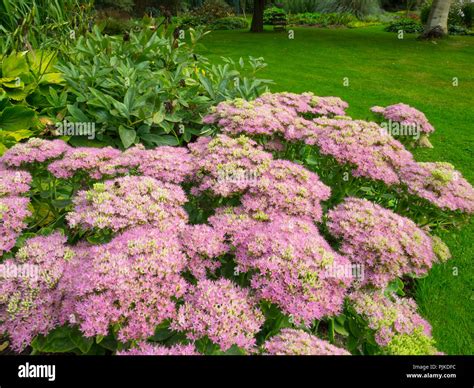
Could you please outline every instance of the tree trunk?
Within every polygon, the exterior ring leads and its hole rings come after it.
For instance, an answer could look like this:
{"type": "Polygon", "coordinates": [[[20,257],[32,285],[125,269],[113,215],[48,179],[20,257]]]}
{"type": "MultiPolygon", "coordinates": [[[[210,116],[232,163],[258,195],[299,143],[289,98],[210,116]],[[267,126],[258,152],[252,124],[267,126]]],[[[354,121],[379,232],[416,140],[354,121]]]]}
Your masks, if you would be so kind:
{"type": "Polygon", "coordinates": [[[431,38],[432,37],[440,37],[445,36],[448,32],[448,18],[450,7],[453,1],[454,0],[433,0],[433,1],[429,17],[424,30],[423,37],[431,38]]]}
{"type": "Polygon", "coordinates": [[[265,2],[265,0],[255,0],[254,3],[254,9],[250,32],[263,32],[263,17],[265,2]]]}

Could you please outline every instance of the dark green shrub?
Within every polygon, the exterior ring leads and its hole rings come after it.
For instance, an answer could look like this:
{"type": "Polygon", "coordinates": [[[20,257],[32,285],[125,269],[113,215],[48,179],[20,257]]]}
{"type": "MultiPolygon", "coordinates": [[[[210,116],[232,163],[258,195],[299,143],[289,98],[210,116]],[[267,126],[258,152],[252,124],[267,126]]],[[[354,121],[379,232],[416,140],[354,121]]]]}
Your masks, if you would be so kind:
{"type": "Polygon", "coordinates": [[[124,149],[141,142],[148,147],[160,145],[176,145],[188,142],[194,137],[207,133],[208,128],[202,123],[202,117],[208,113],[210,107],[224,100],[236,98],[254,99],[267,89],[268,81],[256,78],[255,73],[265,66],[261,58],[250,58],[248,64],[242,59],[237,63],[225,58],[223,64],[210,64],[207,59],[195,53],[195,46],[205,33],[191,29],[186,34],[186,40],[177,40],[170,30],[166,33],[144,29],[137,32],[132,30],[125,41],[122,37],[104,35],[96,27],[92,33],[78,39],[72,55],[58,67],[64,74],[68,95],[66,119],[70,122],[94,122],[96,130],[96,142],[124,149]]]}
{"type": "Polygon", "coordinates": [[[264,10],[264,24],[269,25],[275,25],[275,23],[278,23],[282,21],[286,21],[287,19],[286,11],[282,8],[276,7],[271,7],[264,10]]]}
{"type": "Polygon", "coordinates": [[[243,18],[237,17],[224,17],[226,18],[221,18],[216,20],[209,25],[209,28],[213,30],[227,30],[246,29],[250,26],[247,20],[243,18]]]}
{"type": "Polygon", "coordinates": [[[217,19],[226,17],[233,16],[233,9],[223,0],[206,0],[203,5],[192,12],[193,15],[201,18],[206,22],[204,23],[209,23],[217,19]]]}
{"type": "Polygon", "coordinates": [[[348,13],[331,13],[327,14],[315,13],[302,13],[304,14],[291,15],[289,19],[289,24],[294,25],[321,26],[321,27],[336,26],[347,26],[359,20],[353,15],[348,13]]]}
{"type": "Polygon", "coordinates": [[[198,28],[196,27],[202,26],[206,26],[207,24],[205,18],[191,14],[192,13],[187,13],[181,15],[175,19],[176,26],[181,29],[198,28]]]}
{"type": "Polygon", "coordinates": [[[420,14],[420,20],[423,25],[427,23],[431,9],[431,7],[430,5],[426,5],[421,9],[420,14]]]}
{"type": "Polygon", "coordinates": [[[471,29],[473,27],[474,21],[474,3],[466,3],[462,8],[464,24],[467,28],[471,29]]]}
{"type": "Polygon", "coordinates": [[[385,29],[386,31],[391,32],[395,32],[397,33],[402,30],[405,33],[419,33],[423,32],[424,28],[422,24],[418,21],[410,18],[400,18],[390,23],[385,29]]]}
{"type": "Polygon", "coordinates": [[[469,30],[463,26],[459,25],[449,25],[448,28],[449,34],[454,35],[467,35],[469,34],[469,30]]]}
{"type": "Polygon", "coordinates": [[[134,5],[134,0],[95,0],[94,2],[94,6],[98,9],[105,9],[109,8],[114,9],[119,11],[130,12],[133,10],[135,3],[134,5]]]}
{"type": "Polygon", "coordinates": [[[98,23],[102,30],[103,34],[114,35],[121,35],[131,30],[134,26],[133,22],[129,20],[125,19],[119,19],[111,17],[107,17],[109,18],[104,19],[98,23]]]}

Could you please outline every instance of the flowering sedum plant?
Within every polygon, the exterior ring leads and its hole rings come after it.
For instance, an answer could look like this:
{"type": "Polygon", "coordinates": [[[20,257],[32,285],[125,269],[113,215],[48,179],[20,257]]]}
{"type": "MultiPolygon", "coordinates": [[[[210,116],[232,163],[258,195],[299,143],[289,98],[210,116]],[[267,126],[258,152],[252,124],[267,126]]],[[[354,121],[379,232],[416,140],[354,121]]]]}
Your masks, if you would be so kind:
{"type": "Polygon", "coordinates": [[[434,264],[450,259],[449,249],[435,233],[463,221],[474,211],[474,188],[450,165],[443,163],[418,163],[403,143],[381,130],[378,124],[346,117],[347,104],[338,98],[303,94],[281,93],[263,95],[253,101],[236,100],[219,103],[205,121],[216,133],[214,137],[200,137],[186,147],[163,146],[149,150],[140,145],[121,151],[111,148],[72,148],[60,140],[33,139],[10,148],[0,160],[0,248],[1,260],[0,333],[9,339],[15,352],[142,355],[246,354],[287,355],[403,354],[438,354],[428,323],[419,314],[408,285],[427,274],[434,264]]]}

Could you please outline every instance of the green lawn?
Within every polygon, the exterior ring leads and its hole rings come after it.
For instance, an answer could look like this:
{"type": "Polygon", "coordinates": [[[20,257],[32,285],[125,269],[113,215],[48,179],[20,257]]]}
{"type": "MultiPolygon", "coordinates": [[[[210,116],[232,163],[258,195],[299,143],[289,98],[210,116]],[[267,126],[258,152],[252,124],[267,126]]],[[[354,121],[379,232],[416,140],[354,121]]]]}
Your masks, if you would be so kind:
{"type": "MultiPolygon", "coordinates": [[[[453,37],[437,43],[417,41],[414,36],[406,35],[404,40],[398,40],[396,34],[384,32],[380,26],[361,29],[328,29],[296,28],[293,40],[288,39],[288,34],[268,31],[262,34],[251,34],[244,31],[223,31],[211,33],[203,42],[200,52],[215,61],[221,56],[227,56],[237,59],[241,56],[263,56],[269,66],[261,74],[261,78],[270,78],[276,82],[271,91],[312,92],[318,95],[341,97],[350,104],[349,115],[355,118],[365,119],[371,117],[369,107],[403,102],[422,110],[437,130],[431,137],[435,149],[425,149],[415,152],[418,161],[448,161],[455,165],[472,184],[474,180],[473,162],[474,144],[474,37],[453,37]],[[349,87],[343,86],[344,77],[349,78],[349,87]],[[453,77],[459,79],[459,86],[453,86],[453,77]]],[[[453,255],[453,259],[446,264],[435,266],[428,277],[419,282],[416,296],[422,313],[430,322],[440,350],[449,354],[474,354],[474,274],[472,262],[474,258],[474,221],[470,225],[443,236],[453,255]]]]}

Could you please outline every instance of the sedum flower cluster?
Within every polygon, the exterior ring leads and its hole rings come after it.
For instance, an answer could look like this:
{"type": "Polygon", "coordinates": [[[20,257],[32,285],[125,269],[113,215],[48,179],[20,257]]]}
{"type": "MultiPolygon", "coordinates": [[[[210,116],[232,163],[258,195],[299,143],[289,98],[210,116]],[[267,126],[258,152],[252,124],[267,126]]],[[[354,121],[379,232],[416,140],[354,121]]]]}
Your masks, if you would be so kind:
{"type": "Polygon", "coordinates": [[[344,202],[328,212],[328,229],[335,236],[342,239],[340,250],[351,262],[364,264],[366,272],[363,284],[370,284],[380,288],[384,287],[392,280],[406,274],[423,275],[439,260],[434,249],[432,238],[409,219],[364,199],[352,198],[347,198],[344,202]]]}
{"type": "Polygon", "coordinates": [[[266,355],[286,355],[288,356],[295,355],[351,355],[346,350],[333,345],[328,342],[306,332],[302,330],[290,329],[287,328],[282,330],[278,335],[272,337],[264,343],[263,348],[266,355]]]}
{"type": "MultiPolygon", "coordinates": [[[[453,168],[441,163],[418,163],[404,145],[377,123],[351,119],[344,114],[348,104],[337,98],[331,97],[318,97],[308,93],[299,94],[284,93],[264,94],[255,100],[250,102],[239,99],[220,103],[204,120],[207,124],[214,124],[224,133],[230,135],[245,135],[260,139],[265,138],[265,149],[280,152],[285,150],[284,140],[289,143],[300,142],[317,148],[321,155],[332,157],[340,164],[350,166],[353,176],[380,181],[390,186],[394,185],[408,188],[408,192],[426,199],[440,208],[473,213],[474,188],[453,168]],[[451,180],[439,179],[439,169],[443,176],[452,176],[451,180]]],[[[382,114],[385,118],[404,125],[415,125],[424,136],[434,131],[423,113],[404,104],[398,104],[383,108],[374,106],[373,111],[382,114]]]]}
{"type": "Polygon", "coordinates": [[[6,254],[1,264],[16,266],[26,264],[38,269],[37,275],[0,278],[0,333],[8,336],[16,352],[25,349],[38,334],[46,335],[58,326],[71,326],[88,338],[109,337],[121,343],[119,355],[194,355],[207,340],[224,352],[236,346],[247,352],[280,355],[342,355],[350,353],[308,332],[313,323],[345,313],[346,301],[374,333],[377,344],[386,354],[437,354],[428,324],[417,312],[413,299],[384,296],[383,289],[393,280],[408,274],[422,276],[436,263],[450,258],[449,248],[437,237],[432,237],[410,220],[367,200],[350,197],[331,209],[331,189],[316,174],[295,161],[276,159],[297,141],[352,167],[354,175],[396,185],[445,209],[474,212],[474,189],[452,166],[444,163],[417,163],[400,142],[380,131],[379,125],[346,117],[347,104],[335,97],[318,97],[312,94],[268,93],[250,102],[239,99],[220,103],[204,121],[218,126],[223,133],[212,138],[202,137],[185,147],[160,147],[150,150],[138,145],[123,152],[110,148],[72,148],[60,140],[31,139],[8,150],[0,160],[0,255],[6,254]],[[39,164],[42,175],[60,182],[71,179],[80,190],[73,193],[63,227],[69,240],[61,233],[19,239],[30,215],[30,184],[36,191],[35,169],[39,164]],[[292,325],[267,337],[267,309],[270,304],[292,325]],[[149,343],[158,325],[166,325],[178,343],[149,343]],[[354,264],[364,267],[365,277],[355,283],[351,269],[354,264]]]}
{"type": "Polygon", "coordinates": [[[409,298],[400,298],[395,295],[391,295],[388,299],[381,291],[356,291],[349,296],[352,306],[368,323],[369,328],[374,331],[375,339],[376,343],[382,348],[384,353],[388,354],[405,355],[426,355],[439,354],[435,346],[431,333],[431,325],[417,313],[417,307],[415,301],[409,298]]]}

